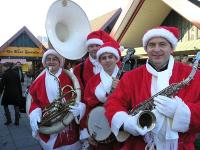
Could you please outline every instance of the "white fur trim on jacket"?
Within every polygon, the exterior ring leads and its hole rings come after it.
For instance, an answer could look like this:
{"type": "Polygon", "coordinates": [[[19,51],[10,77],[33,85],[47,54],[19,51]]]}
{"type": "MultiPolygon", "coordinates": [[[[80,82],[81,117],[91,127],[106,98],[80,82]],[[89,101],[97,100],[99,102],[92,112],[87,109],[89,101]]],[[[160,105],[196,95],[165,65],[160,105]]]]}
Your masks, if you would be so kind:
{"type": "Polygon", "coordinates": [[[81,141],[89,138],[90,136],[88,132],[87,128],[85,128],[81,130],[80,133],[80,137],[79,138],[81,141]]]}
{"type": "Polygon", "coordinates": [[[169,86],[169,80],[172,74],[172,72],[174,64],[174,59],[171,55],[169,59],[168,68],[166,70],[159,72],[158,72],[148,63],[148,59],[146,65],[147,71],[151,74],[152,74],[151,92],[152,96],[153,95],[157,93],[162,90],[168,86],[169,86]]]}
{"type": "Polygon", "coordinates": [[[102,54],[108,52],[106,53],[111,53],[116,57],[118,61],[120,60],[120,56],[119,55],[118,50],[112,47],[107,46],[107,47],[100,48],[97,52],[97,60],[99,60],[99,58],[102,54]]]}
{"type": "Polygon", "coordinates": [[[94,39],[90,39],[86,41],[86,46],[88,46],[92,44],[97,44],[101,46],[102,44],[103,46],[103,41],[97,38],[92,38],[94,39]]]}
{"type": "Polygon", "coordinates": [[[89,59],[93,66],[93,72],[95,75],[99,73],[100,72],[102,68],[101,64],[96,60],[98,59],[93,59],[89,54],[89,59]]]}
{"type": "Polygon", "coordinates": [[[158,29],[153,29],[146,32],[143,37],[143,46],[146,50],[146,47],[148,43],[149,40],[154,37],[162,37],[168,40],[171,44],[172,45],[173,49],[175,49],[177,44],[178,40],[174,35],[174,34],[167,30],[162,28],[156,28],[158,29]]]}
{"type": "MultiPolygon", "coordinates": [[[[29,116],[31,127],[32,127],[32,121],[30,121],[37,117],[38,119],[38,117],[41,118],[42,114],[42,109],[38,107],[39,108],[35,108],[32,112],[30,112],[29,116]]],[[[38,134],[38,131],[34,131],[32,128],[32,135],[34,138],[37,138],[38,134]]]]}
{"type": "Polygon", "coordinates": [[[116,137],[118,135],[120,127],[122,126],[125,121],[130,116],[125,112],[122,111],[115,113],[113,117],[112,116],[111,125],[111,130],[114,134],[116,137]]]}
{"type": "MultiPolygon", "coordinates": [[[[156,118],[158,118],[156,121],[156,125],[154,129],[146,135],[145,136],[145,142],[146,142],[148,146],[152,148],[151,150],[154,149],[154,143],[156,146],[157,150],[162,150],[164,146],[164,149],[170,149],[170,147],[176,149],[177,149],[178,141],[178,132],[172,129],[172,119],[166,117],[158,112],[157,113],[154,111],[156,118]]],[[[157,93],[166,87],[169,86],[169,80],[172,74],[172,72],[174,64],[174,60],[172,56],[170,56],[170,57],[167,69],[161,72],[157,72],[153,67],[148,64],[148,59],[146,65],[147,70],[151,75],[152,73],[151,90],[151,95],[153,95],[157,93]]]]}
{"type": "Polygon", "coordinates": [[[42,109],[38,107],[39,108],[36,108],[32,111],[30,112],[29,117],[30,118],[35,117],[37,115],[41,116],[42,114],[42,109]]]}
{"type": "Polygon", "coordinates": [[[106,92],[102,83],[100,81],[100,85],[99,83],[95,90],[95,95],[100,102],[105,103],[107,99],[106,94],[106,92]]]}
{"type": "MultiPolygon", "coordinates": [[[[48,70],[46,70],[45,83],[46,91],[49,102],[51,103],[56,99],[59,97],[59,84],[57,80],[55,80],[55,77],[50,74],[48,70]]],[[[57,77],[59,77],[62,72],[62,71],[61,67],[55,75],[57,77]]]]}
{"type": "Polygon", "coordinates": [[[109,94],[111,89],[113,79],[112,78],[112,77],[116,77],[117,74],[119,70],[118,66],[116,65],[113,72],[111,76],[104,71],[104,70],[103,68],[100,72],[100,77],[101,81],[97,86],[95,90],[95,95],[100,102],[105,103],[107,99],[106,93],[109,94]]]}
{"type": "Polygon", "coordinates": [[[189,108],[181,99],[180,97],[178,100],[177,98],[178,104],[178,105],[175,112],[173,119],[172,125],[172,129],[178,132],[186,132],[189,128],[190,121],[191,117],[191,112],[189,108]]]}

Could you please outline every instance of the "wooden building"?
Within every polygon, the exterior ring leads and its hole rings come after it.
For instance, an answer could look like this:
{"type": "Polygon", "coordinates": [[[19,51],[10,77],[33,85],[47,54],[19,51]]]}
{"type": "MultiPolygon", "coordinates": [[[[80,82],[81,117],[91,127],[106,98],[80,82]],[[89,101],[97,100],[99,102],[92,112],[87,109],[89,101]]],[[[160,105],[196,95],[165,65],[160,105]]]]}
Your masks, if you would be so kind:
{"type": "MultiPolygon", "coordinates": [[[[125,9],[122,9],[122,12],[118,20],[112,30],[111,35],[122,45],[127,48],[136,48],[136,55],[141,59],[146,58],[146,54],[142,46],[142,38],[145,31],[154,27],[162,25],[166,25],[175,26],[179,28],[181,32],[181,34],[178,45],[175,51],[174,55],[186,54],[191,55],[195,55],[200,48],[200,15],[199,17],[200,11],[200,2],[197,0],[172,0],[174,1],[168,0],[131,0],[125,9]]],[[[122,54],[125,55],[125,50],[122,54]]]]}
{"type": "Polygon", "coordinates": [[[38,39],[24,26],[23,28],[22,28],[14,35],[0,47],[0,55],[1,63],[8,62],[14,62],[12,63],[21,62],[23,65],[23,71],[25,72],[32,71],[34,75],[35,73],[39,68],[41,65],[41,61],[43,52],[47,50],[46,49],[38,39]]]}

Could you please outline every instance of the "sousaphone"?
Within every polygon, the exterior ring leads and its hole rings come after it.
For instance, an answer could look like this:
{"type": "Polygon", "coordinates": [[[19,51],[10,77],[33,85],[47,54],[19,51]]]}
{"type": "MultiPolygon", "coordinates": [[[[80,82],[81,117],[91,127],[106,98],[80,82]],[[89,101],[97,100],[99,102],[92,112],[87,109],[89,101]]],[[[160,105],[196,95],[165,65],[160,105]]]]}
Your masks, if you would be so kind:
{"type": "MultiPolygon", "coordinates": [[[[50,7],[47,14],[46,23],[46,30],[50,43],[55,50],[66,59],[74,60],[82,58],[87,52],[87,50],[85,44],[87,36],[91,31],[90,24],[90,23],[85,13],[81,7],[72,1],[70,0],[56,0],[50,7]]],[[[39,128],[39,132],[45,134],[50,134],[57,133],[65,128],[74,118],[72,114],[68,113],[63,119],[62,121],[57,122],[50,126],[40,126],[39,128]]],[[[69,71],[65,70],[65,71],[71,79],[73,83],[74,89],[77,95],[75,99],[76,102],[80,101],[81,97],[80,85],[79,84],[78,80],[74,74],[69,71]]],[[[32,98],[29,93],[27,97],[26,108],[27,114],[29,115],[30,106],[31,104],[32,98]]]]}
{"type": "Polygon", "coordinates": [[[46,31],[50,42],[53,47],[59,54],[68,59],[73,60],[79,59],[83,57],[86,53],[87,52],[87,48],[85,44],[87,36],[91,31],[90,23],[87,17],[87,16],[81,7],[74,2],[70,0],[56,0],[50,7],[47,14],[46,23],[46,31]]]}

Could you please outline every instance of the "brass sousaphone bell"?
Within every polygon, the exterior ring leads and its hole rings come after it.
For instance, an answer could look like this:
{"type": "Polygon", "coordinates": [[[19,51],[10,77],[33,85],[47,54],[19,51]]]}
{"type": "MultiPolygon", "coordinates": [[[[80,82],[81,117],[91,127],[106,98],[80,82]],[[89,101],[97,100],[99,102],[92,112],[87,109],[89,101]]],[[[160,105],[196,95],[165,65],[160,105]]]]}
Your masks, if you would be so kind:
{"type": "Polygon", "coordinates": [[[82,58],[87,52],[87,48],[85,44],[87,36],[91,31],[90,23],[88,18],[87,16],[81,7],[74,2],[70,0],[56,0],[50,7],[47,14],[46,21],[46,32],[50,42],[54,49],[61,55],[65,58],[72,60],[76,60],[82,58]]]}

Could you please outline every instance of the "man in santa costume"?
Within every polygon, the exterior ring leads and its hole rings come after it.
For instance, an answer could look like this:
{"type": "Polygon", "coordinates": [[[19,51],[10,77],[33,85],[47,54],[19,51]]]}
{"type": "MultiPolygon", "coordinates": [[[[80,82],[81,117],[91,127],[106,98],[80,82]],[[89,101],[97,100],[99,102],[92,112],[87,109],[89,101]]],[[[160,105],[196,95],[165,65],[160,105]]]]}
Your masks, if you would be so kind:
{"type": "Polygon", "coordinates": [[[73,71],[76,76],[79,80],[79,81],[82,86],[83,90],[83,92],[86,85],[90,78],[99,73],[102,68],[99,62],[96,58],[96,54],[100,47],[102,45],[106,42],[113,41],[112,37],[110,37],[110,35],[105,32],[101,30],[97,30],[99,31],[94,31],[90,33],[87,37],[87,39],[86,44],[89,55],[89,56],[84,62],[79,64],[76,66],[75,67],[73,71]]]}
{"type": "MultiPolygon", "coordinates": [[[[85,89],[84,98],[84,102],[86,105],[87,115],[86,113],[86,117],[90,111],[97,106],[101,106],[103,104],[107,101],[107,96],[110,95],[111,91],[112,88],[116,88],[117,85],[119,81],[116,77],[119,70],[117,63],[120,59],[121,54],[119,49],[119,45],[116,41],[115,43],[108,42],[103,44],[97,52],[97,59],[101,65],[103,69],[98,74],[94,76],[89,80],[85,89]]],[[[115,146],[116,148],[116,143],[112,142],[107,144],[94,143],[94,141],[90,138],[89,140],[91,144],[96,144],[95,150],[110,150],[114,149],[115,146]]]]}
{"type": "MultiPolygon", "coordinates": [[[[106,42],[113,42],[114,40],[110,35],[105,32],[101,30],[97,30],[99,31],[94,31],[90,33],[87,37],[86,45],[88,50],[89,56],[85,61],[81,63],[76,66],[75,67],[73,71],[76,76],[78,79],[81,86],[81,88],[82,98],[83,98],[85,86],[86,86],[88,81],[95,75],[99,73],[102,68],[102,67],[98,60],[97,59],[96,54],[100,47],[101,46],[106,42]]],[[[89,137],[88,136],[86,129],[86,125],[82,119],[80,125],[82,129],[80,133],[80,140],[83,140],[89,137]]],[[[83,119],[84,120],[87,118],[83,119]]]]}
{"type": "MultiPolygon", "coordinates": [[[[32,101],[29,112],[30,123],[32,130],[32,134],[40,143],[42,148],[46,150],[54,149],[59,150],[79,150],[81,146],[79,139],[79,127],[74,120],[63,130],[58,133],[49,135],[38,133],[38,124],[41,120],[42,114],[42,110],[52,102],[60,97],[60,90],[63,86],[68,85],[73,86],[72,82],[70,78],[64,71],[62,68],[64,63],[64,59],[53,49],[48,49],[44,54],[42,60],[43,65],[46,69],[39,75],[33,83],[30,88],[30,94],[32,97],[32,101]]],[[[75,106],[71,106],[70,112],[77,118],[81,119],[85,112],[85,105],[79,101],[75,106]]],[[[63,91],[66,92],[68,91],[63,91]]],[[[66,100],[68,99],[63,99],[66,100]]]]}
{"type": "Polygon", "coordinates": [[[200,89],[198,84],[200,83],[200,73],[198,70],[193,80],[186,86],[181,89],[171,97],[162,96],[160,95],[154,98],[155,109],[151,111],[155,114],[156,120],[156,124],[154,129],[150,131],[146,127],[142,128],[139,127],[137,122],[139,113],[134,116],[129,115],[128,111],[157,93],[168,86],[173,83],[181,83],[190,73],[192,68],[188,65],[174,61],[172,54],[177,44],[179,34],[179,30],[174,27],[161,26],[161,27],[154,28],[146,32],[143,37],[143,45],[148,57],[146,64],[135,69],[125,74],[120,81],[117,87],[108,100],[105,106],[106,112],[106,116],[110,122],[111,128],[116,137],[119,135],[119,131],[127,131],[131,136],[126,141],[122,149],[125,150],[142,150],[147,149],[154,150],[152,149],[161,150],[194,150],[194,142],[196,137],[196,133],[200,132],[200,117],[199,113],[200,107],[200,89]]]}

